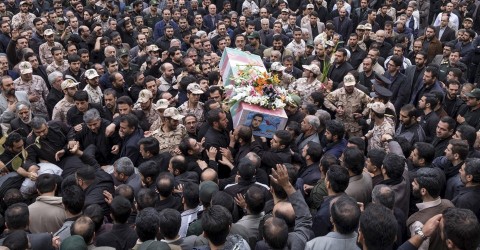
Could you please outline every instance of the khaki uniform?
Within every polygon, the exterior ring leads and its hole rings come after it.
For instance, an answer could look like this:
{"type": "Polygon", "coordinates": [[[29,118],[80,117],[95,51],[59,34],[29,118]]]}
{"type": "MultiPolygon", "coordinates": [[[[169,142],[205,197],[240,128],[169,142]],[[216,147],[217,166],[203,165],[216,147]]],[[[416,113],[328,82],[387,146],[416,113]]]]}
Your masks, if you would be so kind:
{"type": "Polygon", "coordinates": [[[58,65],[54,62],[53,62],[47,66],[46,70],[47,74],[49,74],[55,71],[63,72],[69,68],[69,65],[67,60],[64,60],[63,63],[63,65],[58,65]]]}
{"type": "Polygon", "coordinates": [[[66,123],[67,121],[66,122],[67,113],[69,109],[75,106],[75,103],[73,102],[71,103],[69,102],[64,98],[58,102],[54,107],[52,114],[52,120],[62,121],[62,122],[66,123]]]}
{"type": "Polygon", "coordinates": [[[162,128],[162,127],[154,131],[153,130],[152,136],[159,141],[160,153],[167,152],[173,152],[174,149],[178,146],[181,141],[186,135],[187,134],[185,126],[181,124],[180,123],[175,131],[168,132],[164,132],[162,128]]]}
{"type": "Polygon", "coordinates": [[[198,102],[197,106],[193,109],[188,108],[188,101],[187,101],[177,108],[181,115],[194,114],[197,119],[199,125],[204,122],[204,105],[202,102],[198,102]]]}
{"type": "Polygon", "coordinates": [[[313,82],[309,83],[307,81],[309,80],[306,78],[301,78],[289,85],[288,89],[302,98],[303,103],[305,104],[307,99],[310,95],[312,93],[316,91],[322,91],[322,84],[319,80],[315,79],[313,82]]]}
{"type": "MultiPolygon", "coordinates": [[[[146,111],[148,112],[142,110],[140,104],[138,103],[136,103],[133,109],[135,110],[139,110],[143,111],[147,119],[149,124],[151,125],[156,121],[160,119],[160,115],[158,111],[155,109],[153,104],[152,103],[149,111],[146,111]]],[[[152,130],[151,128],[150,130],[152,130]]]]}
{"type": "Polygon", "coordinates": [[[155,120],[151,125],[150,127],[150,131],[154,131],[158,129],[163,125],[163,121],[159,115],[159,119],[155,120]]]}
{"type": "Polygon", "coordinates": [[[89,103],[102,104],[103,96],[103,94],[101,89],[98,85],[95,89],[93,87],[88,84],[87,84],[84,89],[84,91],[86,91],[89,97],[89,103]]]}
{"type": "Polygon", "coordinates": [[[42,44],[41,44],[39,48],[39,52],[40,62],[44,65],[52,64],[53,62],[53,57],[51,51],[52,48],[54,47],[58,47],[63,48],[63,47],[60,43],[56,42],[54,42],[53,46],[48,46],[50,45],[46,42],[42,44]]]}
{"type": "Polygon", "coordinates": [[[296,79],[291,75],[287,73],[282,73],[281,81],[280,83],[284,88],[288,88],[290,84],[294,82],[296,79]]]}
{"type": "Polygon", "coordinates": [[[386,119],[385,118],[383,122],[380,126],[375,124],[372,130],[368,131],[365,137],[368,138],[368,152],[372,149],[385,149],[384,144],[381,139],[383,134],[388,134],[392,136],[392,138],[395,132],[395,131],[390,122],[386,119]]]}
{"type": "Polygon", "coordinates": [[[16,91],[25,91],[29,95],[35,95],[39,97],[39,101],[35,102],[30,101],[32,106],[32,110],[35,115],[43,115],[48,118],[48,113],[45,101],[49,93],[49,91],[45,82],[41,77],[36,75],[32,75],[32,80],[28,82],[22,81],[21,77],[17,78],[14,82],[16,91]]]}
{"type": "Polygon", "coordinates": [[[345,130],[350,137],[355,136],[362,137],[362,128],[355,119],[353,113],[362,113],[365,117],[369,112],[367,105],[370,101],[370,97],[369,97],[363,92],[355,88],[352,94],[350,95],[347,94],[344,88],[340,88],[328,94],[325,99],[324,103],[325,107],[333,111],[334,111],[340,106],[342,106],[344,110],[344,114],[341,116],[336,115],[336,119],[344,123],[345,130]]]}
{"type": "Polygon", "coordinates": [[[33,24],[33,20],[37,17],[34,14],[30,13],[18,13],[13,16],[11,22],[13,30],[14,29],[20,29],[22,26],[26,25],[33,29],[35,28],[33,24]]]}

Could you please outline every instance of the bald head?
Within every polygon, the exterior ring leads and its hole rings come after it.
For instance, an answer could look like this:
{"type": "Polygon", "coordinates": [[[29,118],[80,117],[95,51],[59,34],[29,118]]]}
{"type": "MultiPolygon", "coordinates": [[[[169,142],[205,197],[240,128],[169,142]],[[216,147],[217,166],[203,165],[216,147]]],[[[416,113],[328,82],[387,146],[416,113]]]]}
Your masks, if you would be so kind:
{"type": "Polygon", "coordinates": [[[295,223],[295,213],[293,207],[290,202],[284,201],[283,201],[276,203],[273,209],[273,215],[278,218],[284,219],[287,224],[289,228],[293,227],[295,223]]]}

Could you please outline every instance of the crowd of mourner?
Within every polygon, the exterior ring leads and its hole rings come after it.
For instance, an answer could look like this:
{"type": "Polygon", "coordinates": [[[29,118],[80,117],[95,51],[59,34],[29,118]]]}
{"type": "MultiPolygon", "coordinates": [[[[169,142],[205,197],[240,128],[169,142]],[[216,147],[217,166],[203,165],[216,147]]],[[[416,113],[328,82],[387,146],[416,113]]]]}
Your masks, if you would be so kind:
{"type": "Polygon", "coordinates": [[[0,249],[23,250],[148,249],[294,249],[372,250],[449,249],[476,250],[480,243],[480,35],[480,1],[470,0],[230,0],[19,0],[3,0],[0,4],[0,249]],[[227,47],[260,56],[268,72],[290,93],[284,109],[288,119],[286,125],[264,137],[257,133],[267,121],[264,113],[256,113],[248,124],[234,124],[229,96],[224,86],[233,79],[223,79],[219,64],[227,47]]]}

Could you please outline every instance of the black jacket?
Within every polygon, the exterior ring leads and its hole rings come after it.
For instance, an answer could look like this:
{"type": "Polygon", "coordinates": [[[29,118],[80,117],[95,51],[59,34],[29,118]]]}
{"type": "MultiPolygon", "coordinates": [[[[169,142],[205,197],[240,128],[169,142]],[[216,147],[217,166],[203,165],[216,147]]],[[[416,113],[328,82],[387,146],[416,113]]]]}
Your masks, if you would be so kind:
{"type": "MultiPolygon", "coordinates": [[[[107,173],[101,169],[97,169],[95,173],[95,181],[84,190],[85,198],[84,208],[85,208],[92,204],[97,204],[101,206],[104,216],[110,217],[110,206],[106,203],[105,198],[102,191],[107,191],[114,195],[114,191],[115,193],[114,187],[114,183],[112,177],[107,173]]],[[[98,239],[97,242],[98,244],[98,239]]]]}
{"type": "Polygon", "coordinates": [[[112,247],[118,250],[126,250],[130,249],[134,247],[137,241],[138,237],[135,230],[131,228],[131,226],[127,224],[114,224],[111,231],[100,235],[96,241],[96,247],[107,246],[112,247]]]}

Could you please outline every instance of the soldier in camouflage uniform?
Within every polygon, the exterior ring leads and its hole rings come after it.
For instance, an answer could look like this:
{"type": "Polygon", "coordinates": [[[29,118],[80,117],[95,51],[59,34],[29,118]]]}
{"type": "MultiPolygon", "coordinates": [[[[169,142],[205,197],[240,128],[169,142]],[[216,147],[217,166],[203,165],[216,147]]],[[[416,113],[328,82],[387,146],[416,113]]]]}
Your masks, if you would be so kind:
{"type": "Polygon", "coordinates": [[[53,47],[63,47],[62,45],[54,40],[54,31],[51,29],[46,29],[43,33],[46,40],[46,42],[40,45],[39,48],[39,53],[40,61],[43,65],[47,65],[53,63],[53,58],[52,53],[51,51],[53,47]]]}
{"type": "Polygon", "coordinates": [[[49,74],[55,71],[63,72],[69,68],[69,66],[68,61],[63,59],[63,51],[62,47],[53,47],[51,50],[53,57],[53,62],[47,66],[46,72],[49,74]]]}
{"type": "Polygon", "coordinates": [[[63,121],[61,122],[67,123],[66,119],[68,110],[73,107],[75,106],[75,101],[74,103],[73,97],[77,90],[77,87],[78,83],[71,79],[66,79],[68,80],[63,81],[61,85],[62,90],[64,94],[64,98],[57,103],[54,108],[52,114],[52,120],[63,121]]]}
{"type": "Polygon", "coordinates": [[[22,27],[27,26],[33,29],[34,28],[33,21],[36,17],[33,13],[29,13],[28,1],[21,1],[19,5],[20,7],[20,12],[16,14],[12,17],[11,23],[13,28],[16,29],[21,29],[22,27]]]}
{"type": "Polygon", "coordinates": [[[180,142],[186,135],[186,130],[185,126],[180,123],[184,116],[180,114],[178,110],[173,107],[169,107],[164,112],[164,124],[158,129],[152,132],[152,136],[158,140],[160,148],[160,153],[167,152],[173,153],[173,152],[178,146],[180,142]]]}
{"type": "Polygon", "coordinates": [[[163,114],[165,110],[169,107],[169,101],[165,99],[159,99],[155,105],[154,109],[155,108],[159,114],[159,119],[158,119],[155,121],[153,123],[150,128],[150,131],[153,131],[159,129],[163,124],[163,114]]]}
{"type": "Polygon", "coordinates": [[[36,75],[32,75],[33,70],[32,65],[28,62],[21,62],[19,65],[21,76],[14,81],[15,89],[17,91],[23,91],[27,92],[30,101],[32,105],[31,108],[34,115],[43,115],[44,117],[48,117],[48,113],[45,101],[47,98],[49,91],[45,82],[42,77],[36,75]]]}
{"type": "Polygon", "coordinates": [[[86,91],[89,97],[89,103],[93,103],[101,105],[102,103],[103,97],[103,93],[100,87],[99,86],[99,76],[96,70],[94,69],[89,69],[84,72],[85,77],[85,82],[87,83],[84,89],[82,90],[86,91]]]}
{"type": "Polygon", "coordinates": [[[380,149],[384,149],[384,144],[382,141],[382,135],[387,134],[393,136],[395,131],[391,124],[385,118],[386,105],[381,102],[375,102],[370,104],[369,103],[370,111],[370,115],[371,121],[374,125],[373,129],[369,131],[364,137],[368,142],[368,151],[375,148],[380,149]]]}
{"type": "Polygon", "coordinates": [[[150,126],[156,121],[160,119],[160,115],[158,111],[155,108],[152,102],[153,102],[153,95],[151,91],[146,89],[142,89],[139,94],[139,98],[137,99],[137,103],[135,104],[133,109],[136,110],[142,110],[144,113],[147,119],[150,126]]]}
{"type": "Polygon", "coordinates": [[[321,91],[322,84],[317,78],[318,75],[321,74],[320,69],[317,65],[313,64],[309,65],[301,65],[304,69],[303,77],[297,80],[288,86],[289,91],[301,97],[303,104],[307,104],[307,99],[313,92],[317,91],[321,91]]]}
{"type": "Polygon", "coordinates": [[[290,84],[294,82],[296,80],[295,79],[292,75],[282,72],[287,68],[284,66],[280,64],[282,63],[278,62],[273,62],[275,63],[272,63],[270,68],[272,75],[273,76],[277,75],[281,82],[280,81],[280,85],[286,88],[288,88],[290,84]]]}
{"type": "Polygon", "coordinates": [[[367,105],[370,101],[370,99],[366,94],[355,87],[356,81],[352,74],[347,74],[344,78],[344,87],[336,90],[328,94],[324,102],[325,107],[335,112],[336,112],[336,119],[344,123],[345,129],[349,136],[351,137],[355,136],[360,137],[362,136],[362,126],[358,123],[358,119],[360,119],[367,115],[369,111],[367,105]]]}
{"type": "Polygon", "coordinates": [[[200,126],[204,121],[204,105],[201,101],[199,103],[200,95],[204,93],[201,89],[200,85],[196,83],[190,83],[187,88],[187,94],[188,100],[178,107],[180,114],[185,115],[190,114],[194,114],[197,118],[199,125],[200,126]]]}

